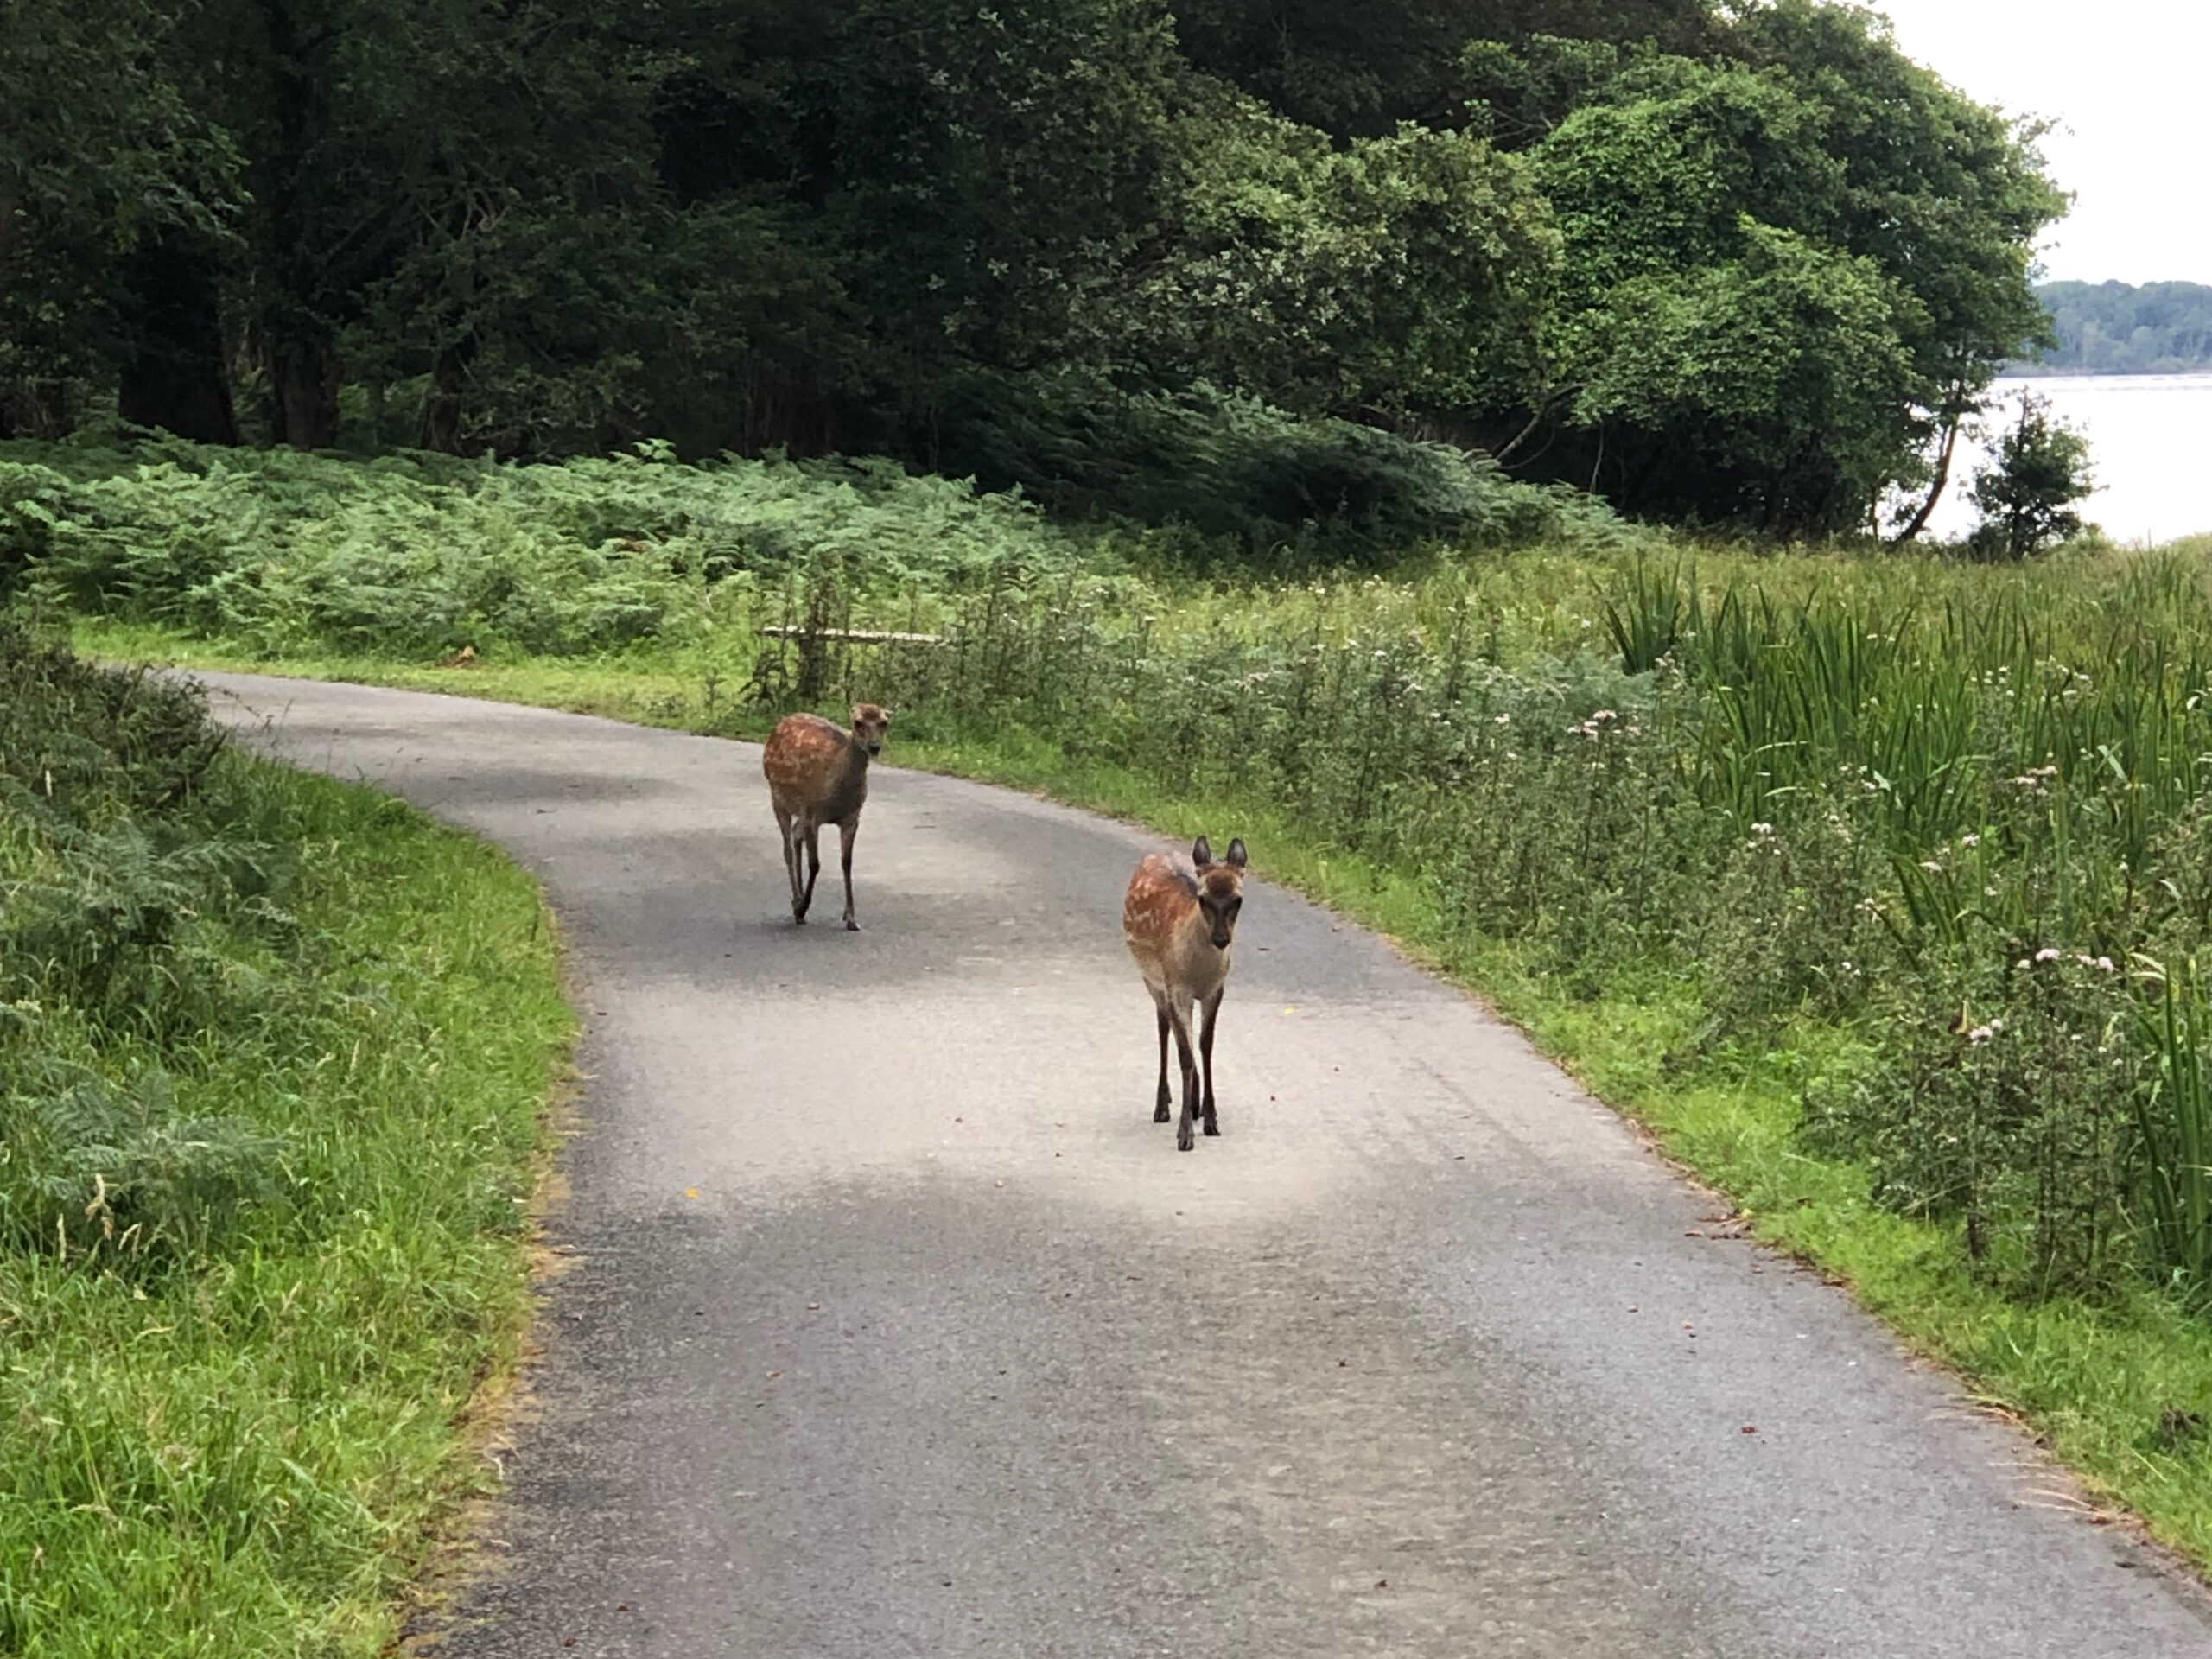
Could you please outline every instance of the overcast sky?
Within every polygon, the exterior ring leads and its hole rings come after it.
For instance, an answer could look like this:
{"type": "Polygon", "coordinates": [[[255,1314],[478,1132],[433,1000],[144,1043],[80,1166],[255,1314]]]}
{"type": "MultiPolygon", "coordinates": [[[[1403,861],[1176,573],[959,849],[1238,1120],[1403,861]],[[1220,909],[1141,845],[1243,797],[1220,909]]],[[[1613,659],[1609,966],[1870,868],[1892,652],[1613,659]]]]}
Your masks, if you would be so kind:
{"type": "Polygon", "coordinates": [[[2077,197],[2071,213],[2047,236],[2043,257],[2051,277],[2140,282],[2176,279],[2212,283],[2212,213],[2205,206],[2205,182],[2212,152],[2212,3],[2201,0],[1872,0],[1892,21],[1901,48],[1977,99],[2061,124],[2043,143],[2054,177],[2077,197]]]}

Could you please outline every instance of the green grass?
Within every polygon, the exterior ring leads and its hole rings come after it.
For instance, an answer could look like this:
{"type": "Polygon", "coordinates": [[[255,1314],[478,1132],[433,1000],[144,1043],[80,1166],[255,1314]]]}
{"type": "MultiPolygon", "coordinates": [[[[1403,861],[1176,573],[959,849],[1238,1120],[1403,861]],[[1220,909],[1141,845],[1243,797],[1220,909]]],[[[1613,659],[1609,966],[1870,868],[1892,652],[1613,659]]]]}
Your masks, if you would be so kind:
{"type": "Polygon", "coordinates": [[[165,1068],[186,1110],[246,1123],[282,1146],[272,1186],[219,1229],[159,1241],[75,1226],[49,1249],[0,1249],[0,1653],[30,1659],[375,1654],[390,1649],[405,1590],[467,1501],[490,1486],[472,1420],[511,1372],[528,1314],[527,1245],[551,1090],[573,1028],[558,983],[556,938],[534,883],[493,849],[389,798],[231,754],[219,763],[293,861],[287,925],[277,942],[201,932],[199,971],[217,961],[232,995],[206,1027],[153,1047],[131,1035],[69,1036],[64,1007],[48,1008],[56,1052],[124,1077],[165,1068]]]}
{"type": "MultiPolygon", "coordinates": [[[[1865,1166],[1808,1153],[1799,1131],[1805,1084],[1841,1059],[1848,1032],[1802,1019],[1772,1029],[1763,1047],[1701,1052],[1690,1039],[1706,1013],[1688,982],[1656,971],[1626,977],[1593,994],[1553,970],[1532,944],[1471,937],[1442,912],[1432,884],[1393,866],[1322,844],[1300,817],[1259,797],[1218,786],[1186,790],[1013,726],[974,720],[931,723],[927,741],[893,736],[896,761],[1038,791],[1173,833],[1243,834],[1262,873],[1397,939],[1410,954],[1481,995],[1608,1103],[1647,1128],[1664,1151],[1732,1200],[1763,1241],[1819,1266],[1920,1351],[1955,1368],[1978,1397],[2022,1419],[2079,1473],[2101,1503],[2129,1508],[2201,1567],[2212,1566],[2212,1450],[2196,1425],[2212,1417],[2212,1326],[2180,1300],[2133,1282],[2102,1296],[2020,1299],[1972,1270],[1955,1225],[1914,1219],[1872,1204],[1865,1166]]],[[[701,695],[700,666],[668,653],[580,662],[522,659],[466,669],[442,669],[365,658],[266,658],[143,626],[85,622],[79,645],[105,655],[426,688],[529,702],[655,724],[760,731],[766,719],[713,710],[701,695]]]]}

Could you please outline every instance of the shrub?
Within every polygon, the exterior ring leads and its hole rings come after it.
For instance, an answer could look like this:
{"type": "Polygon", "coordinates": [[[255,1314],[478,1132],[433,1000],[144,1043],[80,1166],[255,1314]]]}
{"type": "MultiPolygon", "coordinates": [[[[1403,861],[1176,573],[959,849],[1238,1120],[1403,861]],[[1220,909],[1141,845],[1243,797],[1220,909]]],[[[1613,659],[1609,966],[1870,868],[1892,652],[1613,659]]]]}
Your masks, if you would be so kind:
{"type": "Polygon", "coordinates": [[[1266,564],[1386,564],[1423,542],[1471,541],[1505,545],[1573,535],[1596,543],[1618,537],[1621,527],[1594,498],[1513,482],[1488,456],[1335,418],[1303,418],[1199,381],[1183,391],[1124,391],[1102,374],[1064,372],[1033,375],[973,375],[954,386],[943,413],[943,463],[995,489],[1017,487],[1060,513],[1186,529],[1232,544],[1247,557],[1266,564]]]}

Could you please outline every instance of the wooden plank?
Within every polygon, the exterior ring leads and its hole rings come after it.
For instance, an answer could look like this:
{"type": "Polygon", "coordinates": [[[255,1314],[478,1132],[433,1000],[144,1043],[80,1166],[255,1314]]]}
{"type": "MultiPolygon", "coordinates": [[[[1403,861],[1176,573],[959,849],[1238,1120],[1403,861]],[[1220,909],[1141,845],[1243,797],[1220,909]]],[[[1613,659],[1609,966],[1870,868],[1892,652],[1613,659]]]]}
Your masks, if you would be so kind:
{"type": "Polygon", "coordinates": [[[813,629],[793,626],[774,625],[761,627],[759,631],[763,637],[849,643],[899,643],[935,645],[945,643],[942,636],[915,632],[844,629],[813,629]]]}

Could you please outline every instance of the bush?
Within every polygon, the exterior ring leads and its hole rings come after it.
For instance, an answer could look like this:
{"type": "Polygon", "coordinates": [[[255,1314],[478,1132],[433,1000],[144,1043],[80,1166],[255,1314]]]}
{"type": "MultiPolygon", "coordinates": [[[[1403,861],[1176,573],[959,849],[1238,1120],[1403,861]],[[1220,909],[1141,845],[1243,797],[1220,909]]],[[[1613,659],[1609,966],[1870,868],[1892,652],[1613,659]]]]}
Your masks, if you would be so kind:
{"type": "Polygon", "coordinates": [[[1019,488],[1058,513],[1189,529],[1203,537],[1229,540],[1247,557],[1280,568],[1284,563],[1382,564],[1424,542],[1522,543],[1572,536],[1594,542],[1618,537],[1621,527],[1594,498],[1514,482],[1487,456],[1338,419],[1300,417],[1200,382],[1182,391],[1123,391],[1103,375],[1069,371],[1054,374],[971,376],[955,385],[942,412],[942,463],[995,489],[1019,488]]]}
{"type": "Polygon", "coordinates": [[[2083,523],[2071,505],[2094,493],[2087,439],[2052,415],[2049,400],[2024,390],[2018,396],[2017,421],[2001,432],[1992,464],[1975,474],[1970,493],[1982,518],[1967,540],[1968,550],[1980,556],[2019,561],[2080,532],[2083,523]]]}
{"type": "Polygon", "coordinates": [[[221,775],[222,741],[191,690],[137,674],[102,671],[0,624],[0,1248],[29,1248],[124,1231],[141,1249],[202,1238],[273,1179],[283,1142],[234,1116],[181,1105],[168,1067],[201,1035],[270,995],[257,962],[290,923],[278,904],[286,860],[260,839],[236,779],[221,775]]]}
{"type": "Polygon", "coordinates": [[[118,455],[50,446],[0,444],[0,583],[92,613],[135,618],[236,640],[268,653],[340,649],[416,657],[502,648],[556,655],[583,654],[696,631],[709,593],[721,582],[776,582],[832,554],[848,579],[877,589],[918,582],[954,588],[988,573],[1071,566],[1089,544],[1045,525],[1034,505],[942,479],[912,477],[890,461],[740,461],[677,465],[665,452],[531,467],[404,455],[360,465],[284,451],[257,454],[162,440],[118,455]]]}

